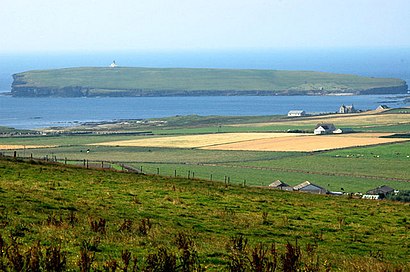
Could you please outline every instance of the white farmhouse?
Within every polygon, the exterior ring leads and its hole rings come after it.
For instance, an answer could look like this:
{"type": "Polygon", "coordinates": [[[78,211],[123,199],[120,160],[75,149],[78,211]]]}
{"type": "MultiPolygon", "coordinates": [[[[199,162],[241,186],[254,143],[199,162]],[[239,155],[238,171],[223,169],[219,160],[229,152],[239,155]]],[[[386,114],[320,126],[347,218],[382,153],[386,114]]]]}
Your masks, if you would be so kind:
{"type": "Polygon", "coordinates": [[[317,125],[314,130],[314,134],[317,135],[329,134],[333,133],[336,129],[336,127],[332,124],[317,124],[317,125]]]}

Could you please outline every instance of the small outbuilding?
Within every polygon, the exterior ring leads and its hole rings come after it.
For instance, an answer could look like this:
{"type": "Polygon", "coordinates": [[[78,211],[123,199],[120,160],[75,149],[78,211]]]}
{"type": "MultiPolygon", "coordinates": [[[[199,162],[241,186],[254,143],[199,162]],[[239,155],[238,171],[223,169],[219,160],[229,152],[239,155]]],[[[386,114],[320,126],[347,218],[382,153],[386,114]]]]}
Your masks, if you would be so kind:
{"type": "Polygon", "coordinates": [[[353,129],[349,128],[339,128],[335,130],[331,133],[336,134],[352,133],[353,131],[353,129]]]}
{"type": "Polygon", "coordinates": [[[320,194],[327,194],[328,192],[329,191],[324,188],[319,186],[312,183],[308,181],[306,181],[302,183],[293,187],[294,190],[297,191],[313,193],[320,194]]]}
{"type": "Polygon", "coordinates": [[[314,134],[317,135],[329,134],[333,133],[336,129],[337,128],[333,125],[335,124],[328,124],[322,123],[324,124],[317,124],[317,125],[314,130],[314,134]]]}
{"type": "Polygon", "coordinates": [[[293,191],[293,187],[292,187],[285,183],[279,180],[277,180],[275,181],[269,185],[269,188],[274,189],[289,191],[293,191]]]}
{"type": "Polygon", "coordinates": [[[303,110],[293,110],[289,111],[287,116],[290,117],[297,117],[306,116],[306,112],[303,110]]]}
{"type": "Polygon", "coordinates": [[[375,109],[378,110],[385,110],[390,108],[386,105],[380,105],[375,109]]]}
{"type": "Polygon", "coordinates": [[[393,194],[395,191],[396,190],[388,186],[384,185],[383,185],[371,190],[370,190],[366,192],[366,195],[377,195],[381,198],[383,198],[385,197],[389,194],[393,194]]]}

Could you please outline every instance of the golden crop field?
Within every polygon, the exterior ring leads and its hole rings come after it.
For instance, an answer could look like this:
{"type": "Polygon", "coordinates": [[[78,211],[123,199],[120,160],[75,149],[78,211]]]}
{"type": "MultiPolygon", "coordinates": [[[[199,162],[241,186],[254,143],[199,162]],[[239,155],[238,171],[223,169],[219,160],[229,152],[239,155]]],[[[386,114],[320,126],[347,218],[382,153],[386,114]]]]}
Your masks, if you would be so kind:
{"type": "MultiPolygon", "coordinates": [[[[118,141],[98,143],[92,145],[115,146],[124,146],[147,147],[158,147],[181,148],[196,148],[233,143],[262,139],[268,139],[284,137],[289,137],[290,133],[223,133],[219,134],[213,134],[193,135],[179,136],[161,137],[138,139],[134,140],[118,141]]],[[[290,134],[294,137],[299,136],[304,134],[290,134]]]]}
{"type": "Polygon", "coordinates": [[[236,150],[259,151],[298,151],[305,152],[326,150],[350,147],[372,145],[404,141],[409,139],[391,138],[379,138],[382,136],[392,135],[388,133],[360,133],[332,135],[314,135],[282,133],[224,133],[222,134],[215,134],[193,135],[166,137],[158,137],[132,140],[98,143],[92,145],[115,146],[152,147],[183,148],[198,148],[212,150],[236,150]]]}
{"type": "Polygon", "coordinates": [[[355,134],[325,135],[313,135],[294,137],[283,137],[271,139],[259,139],[247,141],[239,143],[234,143],[205,147],[202,149],[217,150],[228,150],[277,151],[291,151],[308,152],[343,148],[361,146],[373,145],[396,142],[409,140],[408,139],[390,138],[378,138],[381,136],[385,136],[390,135],[379,133],[375,134],[367,133],[357,133],[355,134]]]}
{"type": "Polygon", "coordinates": [[[10,150],[27,149],[33,149],[42,148],[46,148],[57,147],[54,145],[0,145],[0,150],[10,150]]]}

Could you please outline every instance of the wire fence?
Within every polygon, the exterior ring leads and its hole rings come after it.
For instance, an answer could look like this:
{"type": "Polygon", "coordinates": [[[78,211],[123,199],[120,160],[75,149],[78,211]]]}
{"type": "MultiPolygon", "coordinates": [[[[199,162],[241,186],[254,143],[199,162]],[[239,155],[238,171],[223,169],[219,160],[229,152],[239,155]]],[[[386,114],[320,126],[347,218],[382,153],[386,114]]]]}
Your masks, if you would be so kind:
{"type": "MultiPolygon", "coordinates": [[[[31,154],[27,155],[25,151],[21,152],[13,151],[0,151],[0,157],[30,162],[30,161],[61,164],[89,169],[108,170],[117,171],[140,174],[164,176],[177,178],[198,179],[214,181],[222,181],[226,186],[232,183],[231,177],[227,175],[216,174],[184,169],[170,169],[168,166],[165,171],[160,164],[149,163],[127,162],[122,161],[102,160],[78,159],[70,159],[66,157],[62,158],[55,155],[46,155],[39,157],[33,156],[32,152],[31,154]]],[[[246,180],[234,182],[246,186],[246,180]]]]}

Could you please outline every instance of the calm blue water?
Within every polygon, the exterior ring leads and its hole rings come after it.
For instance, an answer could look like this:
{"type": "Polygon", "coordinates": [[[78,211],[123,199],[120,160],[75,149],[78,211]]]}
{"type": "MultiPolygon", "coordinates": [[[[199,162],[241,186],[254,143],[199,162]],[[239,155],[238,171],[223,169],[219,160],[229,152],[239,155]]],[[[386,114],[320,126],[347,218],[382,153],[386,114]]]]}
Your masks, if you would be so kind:
{"type": "MultiPolygon", "coordinates": [[[[15,98],[8,96],[0,96],[0,125],[18,128],[36,128],[54,126],[66,126],[73,125],[79,122],[116,120],[123,119],[135,119],[195,114],[202,115],[265,115],[284,114],[293,109],[302,109],[308,112],[336,112],[341,104],[352,104],[359,109],[374,109],[381,103],[393,99],[389,96],[282,96],[260,97],[256,96],[242,97],[148,97],[122,98],[15,98]]],[[[387,103],[390,107],[401,106],[401,102],[387,103]]]]}
{"type": "MultiPolygon", "coordinates": [[[[106,52],[35,54],[18,54],[10,55],[0,54],[0,92],[9,92],[11,88],[12,74],[28,70],[86,66],[107,66],[114,60],[121,66],[156,67],[178,67],[254,69],[307,70],[355,74],[367,76],[400,78],[410,83],[410,48],[394,49],[361,49],[262,50],[256,51],[226,51],[144,52],[106,52]]],[[[311,112],[335,112],[341,104],[353,104],[360,109],[373,109],[381,102],[390,100],[382,96],[317,97],[219,97],[127,98],[14,98],[0,95],[0,126],[9,126],[19,128],[32,128],[59,125],[71,125],[75,122],[149,118],[191,114],[208,115],[261,115],[284,114],[293,109],[301,109],[311,112]]],[[[403,106],[399,103],[391,103],[390,106],[403,106]]]]}

